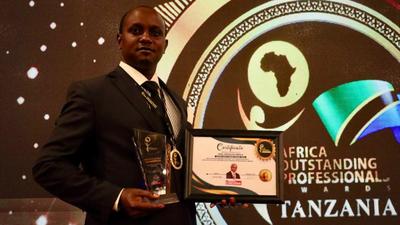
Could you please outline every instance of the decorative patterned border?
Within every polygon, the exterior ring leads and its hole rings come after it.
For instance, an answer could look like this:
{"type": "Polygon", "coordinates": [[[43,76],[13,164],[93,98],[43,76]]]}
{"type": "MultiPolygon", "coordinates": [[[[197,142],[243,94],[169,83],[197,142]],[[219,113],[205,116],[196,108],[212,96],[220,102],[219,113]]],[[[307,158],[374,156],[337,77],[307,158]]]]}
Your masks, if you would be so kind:
{"type": "Polygon", "coordinates": [[[163,20],[164,19],[167,31],[171,28],[185,10],[186,9],[190,7],[190,5],[196,0],[173,0],[175,1],[170,1],[163,4],[160,4],[153,8],[162,16],[163,20]]]}
{"type": "Polygon", "coordinates": [[[216,223],[210,215],[207,208],[205,203],[197,203],[195,204],[197,213],[197,217],[201,223],[203,225],[216,225],[216,223]]]}
{"type": "Polygon", "coordinates": [[[367,12],[346,4],[323,0],[307,0],[305,1],[293,1],[275,5],[259,11],[248,17],[228,32],[211,51],[207,56],[198,71],[191,86],[189,94],[187,98],[189,106],[196,108],[201,94],[209,76],[212,71],[226,51],[238,40],[244,35],[256,27],[273,19],[286,16],[291,14],[306,13],[312,12],[317,13],[326,13],[344,17],[354,20],[367,26],[380,34],[396,48],[400,50],[400,34],[380,19],[367,12]]]}

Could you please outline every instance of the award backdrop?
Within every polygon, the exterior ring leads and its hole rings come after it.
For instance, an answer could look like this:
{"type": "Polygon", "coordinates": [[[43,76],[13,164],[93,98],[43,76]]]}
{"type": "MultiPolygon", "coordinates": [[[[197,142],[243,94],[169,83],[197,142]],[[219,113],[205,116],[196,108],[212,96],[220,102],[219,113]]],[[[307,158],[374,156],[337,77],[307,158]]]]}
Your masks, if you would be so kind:
{"type": "Polygon", "coordinates": [[[43,1],[1,1],[0,50],[1,70],[0,125],[0,224],[82,224],[84,215],[79,210],[55,199],[34,183],[30,171],[38,150],[48,137],[65,97],[67,87],[72,81],[100,75],[112,70],[120,60],[116,37],[120,16],[129,8],[136,4],[148,4],[154,6],[165,19],[168,31],[169,46],[156,72],[187,101],[190,121],[195,128],[284,131],[284,203],[280,205],[253,204],[247,209],[224,209],[210,208],[208,203],[196,203],[198,224],[234,225],[245,224],[394,224],[400,223],[400,180],[399,176],[400,146],[400,3],[396,0],[306,0],[240,1],[218,0],[130,1],[43,1]]]}

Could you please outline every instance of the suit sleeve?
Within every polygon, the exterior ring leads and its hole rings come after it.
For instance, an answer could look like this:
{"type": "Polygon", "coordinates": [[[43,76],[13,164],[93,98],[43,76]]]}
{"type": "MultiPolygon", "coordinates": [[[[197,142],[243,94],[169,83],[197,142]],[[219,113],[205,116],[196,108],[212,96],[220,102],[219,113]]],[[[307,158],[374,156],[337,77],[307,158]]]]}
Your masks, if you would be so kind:
{"type": "Polygon", "coordinates": [[[79,82],[71,85],[68,91],[67,101],[63,107],[61,113],[56,122],[55,127],[48,141],[43,147],[37,160],[34,165],[32,170],[35,180],[44,188],[52,194],[67,202],[93,214],[99,215],[105,221],[112,211],[113,205],[121,189],[122,188],[93,176],[90,176],[81,169],[82,160],[80,156],[88,154],[84,152],[91,149],[85,149],[86,143],[94,134],[94,121],[95,113],[90,93],[84,83],[79,82]]]}

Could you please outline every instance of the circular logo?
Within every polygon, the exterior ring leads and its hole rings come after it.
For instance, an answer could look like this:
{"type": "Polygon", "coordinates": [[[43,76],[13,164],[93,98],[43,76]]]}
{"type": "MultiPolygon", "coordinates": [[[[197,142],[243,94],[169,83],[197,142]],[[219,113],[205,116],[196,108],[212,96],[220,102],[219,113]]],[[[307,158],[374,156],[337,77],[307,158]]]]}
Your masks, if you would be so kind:
{"type": "Polygon", "coordinates": [[[266,169],[262,169],[261,171],[260,169],[259,176],[260,180],[264,182],[267,182],[272,180],[272,174],[270,170],[266,169]]]}
{"type": "Polygon", "coordinates": [[[146,136],[144,140],[145,140],[145,143],[150,143],[151,141],[151,137],[150,136],[146,136]]]}
{"type": "Polygon", "coordinates": [[[274,107],[285,107],[293,104],[299,100],[303,95],[307,88],[309,77],[309,71],[307,62],[304,56],[298,48],[288,42],[282,41],[271,41],[260,46],[253,54],[250,59],[248,67],[248,78],[251,90],[257,98],[265,104],[274,107]]]}
{"type": "Polygon", "coordinates": [[[275,155],[276,149],[275,145],[272,140],[268,139],[261,139],[256,142],[255,146],[258,158],[259,158],[262,160],[268,160],[274,157],[275,155]]]}

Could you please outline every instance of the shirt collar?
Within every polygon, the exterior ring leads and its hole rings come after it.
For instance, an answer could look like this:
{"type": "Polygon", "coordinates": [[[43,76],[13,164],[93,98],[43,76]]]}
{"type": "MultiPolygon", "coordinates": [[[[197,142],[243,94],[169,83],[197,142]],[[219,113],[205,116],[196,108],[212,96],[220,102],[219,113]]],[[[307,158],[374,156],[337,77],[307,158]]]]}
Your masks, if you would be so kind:
{"type": "MultiPolygon", "coordinates": [[[[119,65],[134,81],[140,85],[149,80],[144,76],[144,75],[134,68],[128,64],[122,61],[120,61],[119,65]]],[[[150,80],[156,82],[159,86],[159,80],[157,74],[154,74],[150,80]]]]}

